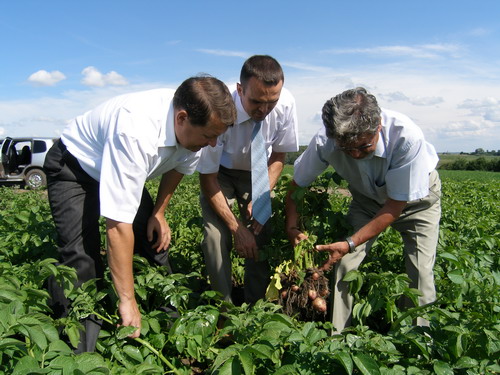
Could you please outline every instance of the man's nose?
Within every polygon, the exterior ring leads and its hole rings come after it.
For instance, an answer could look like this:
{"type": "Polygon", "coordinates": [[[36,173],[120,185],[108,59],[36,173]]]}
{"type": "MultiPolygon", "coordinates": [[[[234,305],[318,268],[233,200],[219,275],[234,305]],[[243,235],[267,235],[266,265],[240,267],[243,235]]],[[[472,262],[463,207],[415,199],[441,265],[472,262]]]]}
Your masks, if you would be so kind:
{"type": "Polygon", "coordinates": [[[212,146],[210,147],[215,147],[217,143],[217,138],[213,138],[214,139],[210,139],[208,142],[208,145],[212,146]]]}
{"type": "Polygon", "coordinates": [[[349,150],[349,154],[352,155],[350,156],[356,159],[360,157],[361,157],[362,154],[360,150],[356,149],[351,149],[353,150],[349,150]]]}

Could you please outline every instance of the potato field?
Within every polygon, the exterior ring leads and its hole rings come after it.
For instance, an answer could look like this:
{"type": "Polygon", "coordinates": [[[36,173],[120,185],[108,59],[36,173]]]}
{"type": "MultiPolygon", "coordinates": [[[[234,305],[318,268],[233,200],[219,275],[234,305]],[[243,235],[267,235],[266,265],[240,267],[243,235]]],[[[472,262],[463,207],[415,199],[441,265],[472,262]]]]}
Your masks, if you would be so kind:
{"type": "MultiPolygon", "coordinates": [[[[131,328],[118,327],[117,300],[108,271],[103,288],[98,290],[94,281],[85,284],[77,290],[73,289],[74,270],[56,265],[55,232],[45,191],[28,191],[12,187],[0,187],[0,374],[51,374],[70,375],[93,374],[295,374],[299,375],[356,374],[439,374],[500,374],[500,178],[498,173],[442,171],[442,221],[435,270],[438,300],[430,305],[401,310],[398,301],[404,297],[416,300],[419,291],[409,288],[402,255],[402,242],[398,233],[390,229],[383,232],[359,270],[345,275],[355,299],[353,326],[332,337],[328,313],[314,313],[288,307],[284,303],[286,281],[279,275],[293,269],[295,280],[306,280],[309,268],[323,264],[326,255],[311,251],[314,243],[322,244],[343,238],[350,230],[344,218],[350,199],[337,175],[330,169],[317,179],[313,185],[298,192],[304,203],[299,206],[303,226],[309,235],[309,243],[294,251],[286,239],[284,227],[284,198],[290,175],[286,173],[273,194],[273,243],[260,252],[261,259],[267,258],[274,269],[267,299],[250,306],[224,303],[208,284],[201,250],[202,228],[197,175],[185,177],[174,195],[167,214],[172,233],[170,260],[174,273],[149,265],[145,259],[136,256],[134,263],[136,297],[142,311],[143,321],[140,339],[130,339],[131,328]],[[55,321],[47,304],[48,294],[43,285],[51,275],[63,283],[74,308],[70,316],[55,321]],[[78,338],[81,318],[96,313],[104,322],[95,353],[73,354],[78,338]],[[431,321],[428,328],[414,326],[413,321],[419,315],[431,321]]],[[[240,289],[243,278],[243,261],[233,257],[235,293],[240,289]]],[[[154,196],[159,183],[154,180],[146,185],[154,196]]],[[[324,282],[316,291],[326,290],[324,282]]],[[[330,306],[329,295],[325,292],[325,299],[330,306]]]]}

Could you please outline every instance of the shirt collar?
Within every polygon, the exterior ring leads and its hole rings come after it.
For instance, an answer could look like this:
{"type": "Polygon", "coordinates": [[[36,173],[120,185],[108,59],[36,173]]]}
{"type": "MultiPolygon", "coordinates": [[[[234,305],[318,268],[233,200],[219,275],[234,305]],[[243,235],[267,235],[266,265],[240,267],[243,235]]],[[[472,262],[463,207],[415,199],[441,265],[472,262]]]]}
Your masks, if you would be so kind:
{"type": "Polygon", "coordinates": [[[386,130],[382,118],[382,124],[377,143],[375,153],[374,151],[374,156],[376,156],[382,158],[387,158],[387,143],[386,130]]]}
{"type": "Polygon", "coordinates": [[[251,118],[244,109],[243,106],[241,102],[241,98],[237,92],[235,93],[236,97],[234,101],[237,112],[237,117],[236,124],[240,124],[247,121],[251,119],[251,118]]]}
{"type": "Polygon", "coordinates": [[[173,104],[171,101],[168,111],[165,126],[161,126],[159,137],[159,141],[158,143],[159,147],[171,147],[173,146],[180,147],[180,143],[178,145],[175,133],[174,110],[173,104]]]}

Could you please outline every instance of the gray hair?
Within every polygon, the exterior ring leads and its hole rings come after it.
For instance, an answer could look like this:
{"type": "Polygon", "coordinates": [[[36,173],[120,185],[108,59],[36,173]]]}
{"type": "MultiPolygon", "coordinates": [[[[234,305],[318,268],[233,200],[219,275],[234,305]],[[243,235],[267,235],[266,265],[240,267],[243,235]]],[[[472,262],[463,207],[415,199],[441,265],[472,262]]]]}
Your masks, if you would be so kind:
{"type": "Polygon", "coordinates": [[[381,111],[376,99],[373,95],[367,93],[366,89],[362,87],[358,87],[354,89],[347,90],[328,100],[324,105],[322,111],[322,119],[326,130],[326,134],[329,138],[333,138],[339,142],[344,144],[348,144],[356,142],[360,136],[366,135],[375,134],[381,121],[381,111]]]}

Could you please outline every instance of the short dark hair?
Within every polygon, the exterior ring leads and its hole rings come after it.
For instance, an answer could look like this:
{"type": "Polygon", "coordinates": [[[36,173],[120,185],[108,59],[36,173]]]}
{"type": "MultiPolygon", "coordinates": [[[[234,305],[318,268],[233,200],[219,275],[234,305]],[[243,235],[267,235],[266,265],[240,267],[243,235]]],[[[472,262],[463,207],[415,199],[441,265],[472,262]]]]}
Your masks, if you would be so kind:
{"type": "Polygon", "coordinates": [[[230,92],[225,84],[216,78],[208,75],[201,75],[186,79],[176,90],[173,99],[173,104],[176,109],[182,109],[186,111],[192,125],[199,126],[205,126],[212,116],[217,116],[222,122],[228,126],[232,125],[236,120],[236,109],[230,92]]]}
{"type": "Polygon", "coordinates": [[[281,82],[284,82],[284,73],[278,61],[272,57],[267,55],[254,55],[245,61],[242,67],[240,75],[240,83],[244,86],[252,76],[269,86],[275,86],[281,82]]]}
{"type": "Polygon", "coordinates": [[[322,118],[325,128],[327,136],[345,144],[356,142],[359,137],[368,134],[375,134],[381,121],[381,111],[379,106],[375,97],[367,92],[365,88],[361,87],[353,89],[347,90],[328,100],[324,105],[322,111],[322,118]]]}

